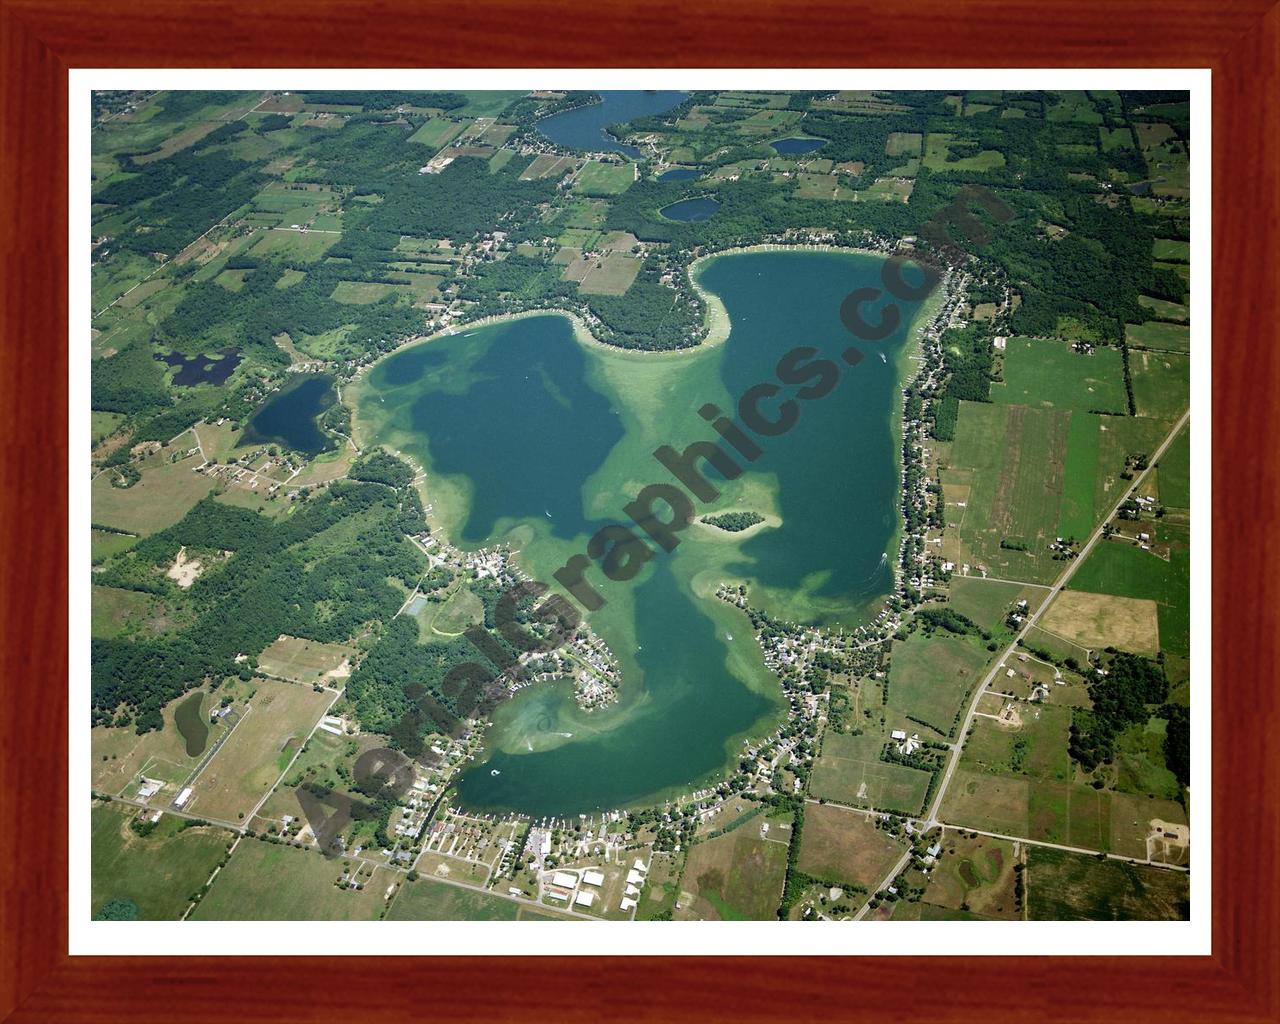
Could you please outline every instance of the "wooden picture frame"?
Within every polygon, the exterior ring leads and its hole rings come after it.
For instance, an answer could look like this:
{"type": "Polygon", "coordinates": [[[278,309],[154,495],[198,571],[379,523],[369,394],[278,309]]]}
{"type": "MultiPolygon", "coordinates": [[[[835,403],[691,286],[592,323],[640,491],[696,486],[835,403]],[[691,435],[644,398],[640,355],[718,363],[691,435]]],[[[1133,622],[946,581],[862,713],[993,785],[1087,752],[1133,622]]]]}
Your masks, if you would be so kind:
{"type": "Polygon", "coordinates": [[[1280,891],[1276,886],[1280,767],[1267,741],[1277,726],[1277,578],[1270,539],[1277,508],[1277,264],[1274,232],[1280,224],[1280,8],[1270,1],[1160,4],[926,2],[899,6],[746,0],[731,10],[674,4],[486,3],[482,5],[381,5],[333,0],[298,3],[0,0],[0,41],[5,81],[0,186],[4,271],[0,384],[6,446],[0,461],[0,614],[6,670],[0,678],[0,813],[4,884],[0,894],[0,1021],[405,1020],[409,1019],[684,1020],[826,1019],[1270,1021],[1280,1019],[1280,891]],[[67,741],[68,70],[77,67],[264,67],[605,66],[1209,67],[1213,75],[1213,533],[1214,678],[1213,689],[1213,952],[1207,957],[773,959],[516,957],[445,959],[366,957],[344,948],[322,962],[284,957],[73,957],[68,954],[67,741]]]}

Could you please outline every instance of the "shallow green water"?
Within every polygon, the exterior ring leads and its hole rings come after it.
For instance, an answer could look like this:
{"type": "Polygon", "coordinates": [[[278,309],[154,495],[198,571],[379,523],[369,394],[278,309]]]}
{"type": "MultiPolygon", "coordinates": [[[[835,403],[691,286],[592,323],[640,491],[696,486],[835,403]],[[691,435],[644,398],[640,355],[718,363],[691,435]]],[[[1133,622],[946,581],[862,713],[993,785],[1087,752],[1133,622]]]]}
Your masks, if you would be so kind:
{"type": "MultiPolygon", "coordinates": [[[[741,537],[693,525],[670,554],[657,551],[636,580],[611,583],[596,566],[586,576],[608,603],[590,619],[620,660],[625,685],[618,706],[589,714],[576,709],[568,683],[534,685],[498,709],[488,739],[490,757],[461,778],[458,797],[467,806],[550,815],[617,807],[684,791],[721,772],[736,756],[743,738],[771,732],[782,709],[777,681],[765,670],[745,616],[711,596],[720,580],[748,580],[754,603],[792,620],[863,622],[889,590],[897,521],[898,465],[894,430],[898,390],[894,359],[915,309],[908,306],[897,337],[861,347],[868,356],[854,368],[840,363],[839,354],[852,340],[838,319],[841,301],[852,288],[879,285],[879,260],[871,257],[809,252],[740,254],[712,260],[701,273],[701,285],[723,298],[733,329],[724,345],[674,355],[631,354],[580,345],[565,318],[550,315],[461,332],[385,359],[353,393],[376,438],[413,454],[429,468],[434,525],[465,548],[509,538],[519,545],[525,570],[544,582],[606,522],[630,523],[622,508],[648,483],[673,481],[652,450],[718,437],[697,412],[708,401],[727,411],[752,384],[774,381],[778,358],[797,345],[811,345],[840,365],[840,381],[827,396],[800,402],[800,421],[785,436],[755,438],[763,453],[740,478],[726,482],[710,469],[705,477],[724,493],[696,513],[749,507],[782,523],[741,537]]],[[[770,414],[794,386],[761,407],[770,414]]]]}

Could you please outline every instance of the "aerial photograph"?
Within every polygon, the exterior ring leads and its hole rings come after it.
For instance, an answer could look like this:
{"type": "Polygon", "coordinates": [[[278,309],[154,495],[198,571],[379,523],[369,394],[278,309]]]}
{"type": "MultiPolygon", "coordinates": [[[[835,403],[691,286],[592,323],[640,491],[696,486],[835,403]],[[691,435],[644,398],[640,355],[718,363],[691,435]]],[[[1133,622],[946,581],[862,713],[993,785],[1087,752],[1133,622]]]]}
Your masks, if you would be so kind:
{"type": "Polygon", "coordinates": [[[1190,93],[1183,91],[578,91],[536,90],[100,91],[92,93],[90,353],[72,371],[89,377],[91,566],[73,566],[73,584],[87,597],[91,679],[71,708],[90,732],[91,909],[93,921],[1189,921],[1191,911],[1190,93]]]}

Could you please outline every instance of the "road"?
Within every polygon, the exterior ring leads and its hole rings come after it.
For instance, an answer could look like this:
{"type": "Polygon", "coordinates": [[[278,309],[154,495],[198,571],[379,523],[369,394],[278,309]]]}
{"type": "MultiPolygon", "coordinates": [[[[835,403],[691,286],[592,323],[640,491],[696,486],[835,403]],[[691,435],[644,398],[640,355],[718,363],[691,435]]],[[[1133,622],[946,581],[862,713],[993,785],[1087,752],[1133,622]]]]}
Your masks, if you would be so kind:
{"type": "MultiPolygon", "coordinates": [[[[990,684],[1001,670],[1001,666],[1017,651],[1018,645],[1069,581],[1103,536],[1104,528],[1117,514],[1122,504],[1134,494],[1156,467],[1158,462],[1190,417],[1189,409],[1176,422],[1148,461],[1147,466],[1123,489],[1119,499],[1093,532],[1076,557],[1070,561],[1036,611],[1030,615],[1012,641],[993,662],[993,666],[974,693],[954,744],[943,776],[925,819],[918,823],[918,830],[923,833],[939,825],[937,814],[958,765],[966,738],[973,723],[978,703],[990,684]]],[[[886,888],[905,868],[912,858],[911,852],[907,850],[879,884],[870,891],[872,895],[886,888]]],[[[861,920],[869,910],[869,900],[854,916],[853,920],[861,920]]]]}

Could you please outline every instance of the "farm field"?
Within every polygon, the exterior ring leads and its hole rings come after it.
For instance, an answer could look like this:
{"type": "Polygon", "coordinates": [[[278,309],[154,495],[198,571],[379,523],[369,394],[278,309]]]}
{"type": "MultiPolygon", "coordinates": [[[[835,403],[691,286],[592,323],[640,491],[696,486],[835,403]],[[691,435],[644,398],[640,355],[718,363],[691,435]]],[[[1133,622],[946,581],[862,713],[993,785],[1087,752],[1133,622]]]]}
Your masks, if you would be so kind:
{"type": "Polygon", "coordinates": [[[1138,415],[1167,421],[1176,419],[1187,407],[1189,402],[1190,362],[1189,356],[1160,352],[1136,351],[1131,354],[1130,363],[1134,397],[1138,415]]]}
{"type": "Polygon", "coordinates": [[[950,735],[969,693],[978,682],[990,655],[975,638],[938,635],[928,638],[917,635],[900,644],[894,652],[889,677],[888,710],[904,719],[894,723],[900,728],[912,728],[911,723],[927,723],[942,737],[950,735]]]}
{"type": "Polygon", "coordinates": [[[1187,509],[1190,505],[1190,441],[1189,428],[1184,427],[1175,438],[1157,466],[1157,477],[1160,500],[1164,505],[1179,509],[1187,509]]]}
{"type": "Polygon", "coordinates": [[[951,458],[952,469],[943,477],[943,491],[948,503],[948,522],[957,524],[962,557],[956,560],[986,566],[988,573],[1002,578],[1043,583],[1055,578],[1062,566],[1052,559],[1048,546],[1056,538],[1065,479],[1065,461],[1071,412],[1053,409],[1031,409],[1024,406],[961,402],[951,458]],[[952,507],[947,485],[962,482],[969,486],[964,508],[952,507]]]}
{"type": "Polygon", "coordinates": [[[973,577],[953,576],[949,590],[949,606],[984,629],[994,631],[1002,630],[1007,614],[1022,600],[1028,601],[1028,611],[1034,613],[1047,591],[1037,586],[973,577]]]}
{"type": "Polygon", "coordinates": [[[806,808],[798,863],[799,870],[818,879],[856,887],[865,892],[874,888],[905,849],[904,845],[876,827],[871,818],[855,811],[832,805],[811,804],[806,808]]]}
{"type": "Polygon", "coordinates": [[[192,785],[194,793],[185,809],[214,818],[232,821],[247,815],[257,802],[267,794],[304,738],[333,699],[332,693],[317,693],[308,686],[265,679],[254,682],[255,691],[241,722],[192,785]]]}
{"type": "Polygon", "coordinates": [[[790,836],[790,815],[778,817],[757,816],[726,834],[694,845],[689,852],[681,884],[682,892],[692,897],[686,901],[683,894],[675,917],[680,920],[772,920],[782,891],[790,836]],[[766,822],[771,826],[766,838],[761,836],[761,825],[766,822]]]}
{"type": "Polygon", "coordinates": [[[356,921],[378,919],[385,905],[384,892],[389,884],[401,881],[404,876],[379,867],[364,872],[361,890],[341,889],[335,884],[346,870],[341,859],[330,860],[314,850],[298,849],[285,844],[245,838],[241,840],[190,918],[194,920],[323,920],[356,921]]]}
{"type": "Polygon", "coordinates": [[[1079,645],[1096,651],[1111,646],[1135,653],[1154,655],[1159,648],[1157,604],[1153,601],[1068,590],[1061,593],[1039,623],[1042,627],[1079,645]]]}
{"type": "Polygon", "coordinates": [[[1015,887],[1015,865],[1019,859],[1013,843],[980,835],[971,835],[947,828],[941,839],[944,850],[929,877],[924,899],[926,903],[951,910],[971,912],[987,918],[1016,921],[1020,916],[1016,908],[1015,887]]]}
{"type": "Polygon", "coordinates": [[[1159,637],[1162,648],[1176,654],[1187,654],[1189,643],[1189,583],[1190,561],[1189,552],[1185,546],[1174,547],[1167,561],[1158,555],[1122,541],[1113,540],[1097,545],[1077,571],[1070,584],[1072,590],[1154,601],[1157,605],[1159,637]]]}
{"type": "Polygon", "coordinates": [[[1140,304],[1150,309],[1162,320],[1186,323],[1189,318],[1189,308],[1186,304],[1178,303],[1145,295],[1140,295],[1138,300],[1140,304]]]}
{"type": "Polygon", "coordinates": [[[264,673],[301,683],[324,681],[339,685],[350,672],[350,663],[357,653],[354,647],[337,644],[329,644],[283,636],[263,651],[258,660],[260,670],[264,673]]]}
{"type": "Polygon", "coordinates": [[[466,124],[444,118],[433,118],[423,123],[409,138],[409,142],[418,143],[436,151],[442,148],[459,134],[466,124]]]}
{"type": "Polygon", "coordinates": [[[496,894],[458,886],[421,876],[417,881],[403,883],[391,903],[386,919],[396,921],[568,921],[574,919],[545,908],[534,908],[496,894]]]}
{"type": "Polygon", "coordinates": [[[1148,321],[1140,325],[1126,324],[1126,338],[1129,345],[1136,348],[1155,349],[1172,352],[1185,353],[1190,350],[1190,328],[1184,324],[1155,321],[1148,321]]]}
{"type": "Polygon", "coordinates": [[[1072,709],[1039,702],[1005,700],[1001,704],[1012,706],[1015,724],[983,716],[975,718],[972,735],[966,744],[961,767],[994,774],[1063,781],[1071,777],[1071,768],[1066,748],[1072,709]]]}
{"type": "Polygon", "coordinates": [[[1068,343],[1036,339],[1010,338],[1006,344],[1003,368],[1004,383],[992,384],[991,393],[992,401],[1003,404],[1018,404],[1033,407],[1049,407],[1086,412],[1124,413],[1126,409],[1122,356],[1118,348],[1100,347],[1087,354],[1076,353],[1068,343]]]}
{"type": "Polygon", "coordinates": [[[1004,154],[996,150],[985,150],[974,155],[951,160],[953,146],[958,145],[957,136],[944,133],[931,133],[926,136],[923,160],[923,166],[934,171],[962,171],[979,172],[996,169],[1005,165],[1004,154]]]}
{"type": "Polygon", "coordinates": [[[1038,920],[1186,920],[1189,913],[1189,877],[1182,872],[1093,858],[1061,851],[1032,847],[1028,853],[1027,870],[1028,908],[1030,919],[1038,920]]]}
{"type": "Polygon", "coordinates": [[[216,481],[192,471],[200,460],[194,456],[174,463],[163,463],[145,467],[138,482],[127,488],[117,488],[111,481],[111,472],[107,471],[95,478],[91,486],[94,522],[146,536],[170,526],[179,521],[197,502],[215,489],[216,481]]]}
{"type": "Polygon", "coordinates": [[[914,814],[920,811],[931,777],[928,772],[878,760],[883,741],[877,736],[849,736],[829,734],[824,738],[822,754],[815,763],[810,788],[813,796],[839,803],[914,814]]]}
{"type": "Polygon", "coordinates": [[[96,804],[91,811],[92,883],[91,908],[95,915],[112,899],[130,899],[138,906],[139,920],[177,920],[182,916],[192,895],[199,890],[225,854],[234,834],[212,826],[185,828],[183,819],[166,815],[146,838],[135,833],[129,824],[139,812],[121,804],[96,804]]]}
{"type": "Polygon", "coordinates": [[[576,193],[591,196],[612,196],[626,191],[635,182],[635,172],[634,165],[627,163],[620,164],[588,161],[580,170],[574,181],[573,188],[576,193]]]}

